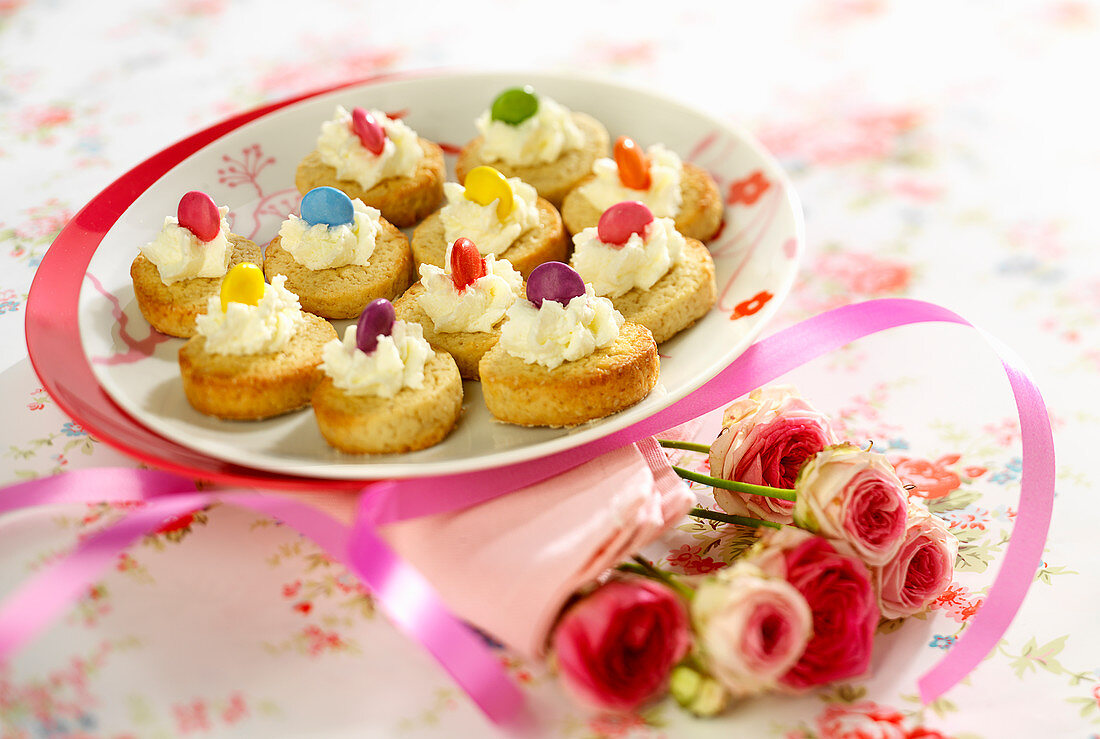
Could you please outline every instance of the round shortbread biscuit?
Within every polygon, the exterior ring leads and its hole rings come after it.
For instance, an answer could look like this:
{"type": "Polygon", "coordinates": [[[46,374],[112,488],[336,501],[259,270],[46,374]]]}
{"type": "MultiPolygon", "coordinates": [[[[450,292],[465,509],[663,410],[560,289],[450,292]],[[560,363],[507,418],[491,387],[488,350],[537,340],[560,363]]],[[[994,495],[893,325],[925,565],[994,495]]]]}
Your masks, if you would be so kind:
{"type": "Polygon", "coordinates": [[[479,368],[485,402],[491,413],[500,420],[519,425],[560,427],[571,426],[607,416],[634,405],[645,397],[656,384],[659,374],[659,361],[656,344],[649,330],[642,326],[628,322],[623,325],[615,342],[581,359],[563,364],[551,370],[539,364],[529,364],[507,353],[499,343],[482,358],[479,368]]]}
{"type": "MultiPolygon", "coordinates": [[[[222,277],[185,279],[168,285],[162,282],[157,267],[140,252],[132,263],[130,271],[137,303],[142,315],[159,332],[176,337],[189,338],[195,334],[195,317],[206,313],[208,297],[219,296],[222,277]]],[[[249,239],[230,233],[226,235],[231,247],[229,269],[244,261],[260,265],[262,256],[260,247],[249,239]]]]}
{"type": "Polygon", "coordinates": [[[462,382],[457,366],[449,354],[436,349],[425,364],[423,387],[415,389],[404,387],[389,399],[371,395],[352,395],[336,387],[327,375],[314,392],[312,403],[319,429],[329,444],[344,452],[359,454],[403,453],[426,448],[442,441],[456,425],[462,410],[462,382]]]}
{"type": "Polygon", "coordinates": [[[579,148],[565,151],[554,161],[542,164],[514,165],[497,159],[489,160],[482,155],[483,137],[478,137],[469,142],[459,154],[456,164],[456,180],[464,183],[466,174],[476,166],[485,165],[492,166],[507,177],[517,177],[534,187],[540,195],[558,208],[567,193],[591,172],[593,163],[599,158],[608,156],[610,151],[609,135],[606,129],[599,121],[584,113],[572,112],[572,118],[584,137],[584,144],[579,148]]]}
{"type": "Polygon", "coordinates": [[[284,351],[255,355],[229,355],[209,353],[205,348],[205,337],[196,334],[179,349],[179,361],[185,396],[195,409],[204,414],[230,420],[257,420],[276,416],[308,405],[313,392],[324,376],[318,366],[322,360],[322,346],[337,337],[335,329],[324,318],[304,313],[306,321],[284,351]]]}
{"type": "Polygon", "coordinates": [[[285,288],[297,295],[304,310],[326,318],[335,319],[357,318],[367,304],[378,298],[393,300],[408,288],[414,277],[412,256],[406,235],[382,218],[382,230],[367,266],[353,265],[316,270],[312,270],[297,262],[292,255],[281,246],[280,238],[276,236],[265,249],[263,268],[268,281],[281,274],[287,277],[285,288]]]}
{"type": "MultiPolygon", "coordinates": [[[[708,172],[693,164],[684,161],[682,167],[681,188],[682,198],[681,207],[674,219],[676,229],[684,236],[706,242],[717,233],[721,225],[724,207],[717,185],[708,172]]],[[[575,234],[586,228],[596,226],[603,211],[593,205],[578,189],[595,175],[590,175],[565,197],[561,211],[563,220],[570,233],[575,234]]]]}
{"type": "Polygon", "coordinates": [[[443,184],[446,174],[442,149],[436,144],[420,137],[420,143],[424,154],[412,176],[388,178],[365,190],[357,181],[339,178],[334,167],[324,163],[316,149],[308,154],[298,166],[295,177],[295,185],[302,195],[317,187],[331,186],[341,190],[352,199],[358,198],[365,204],[379,209],[385,219],[401,228],[413,226],[437,208],[443,198],[443,184]]]}
{"type": "Polygon", "coordinates": [[[640,324],[649,329],[658,344],[663,343],[691,325],[707,313],[717,300],[717,292],[714,263],[709,251],[700,241],[688,238],[685,242],[680,261],[647,290],[636,288],[618,297],[610,298],[614,306],[628,321],[640,324]]]}
{"type": "MultiPolygon", "coordinates": [[[[540,197],[537,201],[539,216],[539,225],[520,235],[510,246],[496,257],[502,259],[507,259],[525,280],[537,265],[550,261],[566,261],[571,243],[566,236],[560,214],[551,203],[540,197]]],[[[450,244],[446,241],[444,225],[437,211],[424,221],[414,230],[411,247],[416,269],[423,263],[445,268],[446,251],[450,244]]]]}
{"type": "Polygon", "coordinates": [[[419,303],[419,297],[426,292],[421,282],[416,282],[393,304],[397,319],[420,324],[423,330],[423,337],[435,348],[449,353],[453,358],[463,379],[479,380],[478,366],[482,356],[496,344],[500,337],[500,323],[490,332],[441,332],[436,330],[432,319],[424,312],[419,303]]]}

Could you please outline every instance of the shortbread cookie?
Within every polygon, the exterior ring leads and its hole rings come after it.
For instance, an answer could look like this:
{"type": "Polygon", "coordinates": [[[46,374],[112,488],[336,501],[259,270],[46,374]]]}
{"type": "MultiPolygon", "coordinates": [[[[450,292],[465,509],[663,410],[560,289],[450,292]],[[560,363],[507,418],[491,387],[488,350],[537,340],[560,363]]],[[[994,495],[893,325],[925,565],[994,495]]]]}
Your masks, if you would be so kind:
{"type": "Polygon", "coordinates": [[[178,352],[184,391],[189,402],[198,412],[224,419],[255,420],[279,415],[307,405],[323,374],[319,369],[322,347],[337,335],[332,326],[322,318],[302,312],[294,295],[284,288],[285,278],[277,277],[273,284],[265,285],[259,267],[242,263],[229,272],[222,284],[220,297],[209,298],[206,312],[196,319],[197,332],[178,352]]]}
{"type": "Polygon", "coordinates": [[[432,446],[447,436],[457,423],[462,408],[462,382],[456,363],[447,353],[432,349],[424,339],[419,325],[396,320],[393,305],[380,299],[367,306],[356,325],[347,327],[343,340],[331,340],[324,348],[322,370],[326,376],[313,396],[313,407],[320,431],[328,443],[344,452],[378,454],[407,452],[432,446]]]}
{"type": "Polygon", "coordinates": [[[538,194],[556,206],[560,205],[566,194],[591,172],[593,163],[609,153],[609,137],[604,125],[587,114],[568,111],[547,98],[538,95],[538,111],[511,127],[514,133],[502,122],[492,120],[492,111],[487,111],[476,121],[481,134],[466,145],[459,154],[456,164],[457,180],[464,181],[466,174],[476,166],[491,165],[509,177],[517,177],[536,188],[538,194]],[[571,123],[569,135],[558,134],[564,144],[554,148],[547,147],[545,140],[561,125],[563,116],[571,123]],[[554,155],[549,160],[535,153],[548,150],[554,155]],[[502,134],[507,138],[501,145],[495,139],[502,134]]]}
{"type": "Polygon", "coordinates": [[[295,175],[295,185],[302,195],[317,187],[332,186],[380,211],[387,220],[401,228],[413,226],[438,207],[443,195],[442,185],[446,174],[442,149],[436,144],[419,136],[400,121],[388,118],[384,113],[356,108],[350,113],[338,105],[333,119],[323,124],[317,147],[300,162],[295,175]],[[363,140],[381,146],[381,154],[375,154],[363,140]]]}
{"type": "Polygon", "coordinates": [[[331,378],[325,378],[314,393],[312,404],[319,428],[328,443],[341,451],[356,454],[401,453],[423,449],[439,443],[453,430],[461,414],[462,404],[462,380],[454,360],[445,351],[433,351],[424,368],[424,385],[419,389],[404,388],[390,399],[371,395],[351,395],[335,387],[331,378]]]}
{"type": "Polygon", "coordinates": [[[481,258],[474,243],[460,238],[452,248],[448,271],[429,265],[421,265],[421,281],[416,283],[393,304],[399,319],[420,324],[425,338],[433,347],[446,351],[453,357],[463,378],[477,381],[479,360],[498,340],[505,313],[523,292],[522,279],[506,260],[497,260],[491,255],[481,258]]]}
{"type": "MultiPolygon", "coordinates": [[[[568,255],[569,245],[559,213],[550,202],[540,197],[537,201],[538,225],[522,234],[506,249],[498,254],[499,258],[507,259],[525,279],[537,265],[550,261],[564,261],[568,255]]],[[[439,212],[428,217],[414,231],[411,244],[413,258],[418,269],[421,264],[430,264],[441,268],[446,262],[447,248],[451,242],[447,241],[446,231],[439,212]]],[[[471,235],[471,239],[478,243],[476,238],[471,235]]]]}
{"type": "Polygon", "coordinates": [[[616,144],[616,159],[598,159],[592,173],[567,195],[562,204],[562,217],[567,229],[573,234],[596,225],[601,214],[616,202],[637,200],[645,203],[657,217],[673,217],[679,232],[685,236],[706,242],[718,232],[723,217],[723,205],[717,185],[707,172],[694,164],[683,162],[673,153],[659,145],[650,147],[644,155],[627,137],[621,137],[616,144]]]}
{"type": "MultiPolygon", "coordinates": [[[[206,311],[207,299],[218,294],[221,277],[197,277],[166,284],[162,281],[156,266],[141,253],[132,262],[130,272],[133,282],[136,301],[143,316],[159,332],[176,337],[189,338],[195,334],[195,318],[206,311]]],[[[243,262],[260,263],[262,256],[260,247],[250,240],[230,232],[227,236],[231,248],[229,263],[230,268],[243,262]]]]}
{"type": "MultiPolygon", "coordinates": [[[[352,201],[354,223],[332,227],[291,216],[275,238],[267,246],[263,262],[265,274],[270,281],[277,275],[286,275],[288,289],[297,294],[304,310],[326,318],[343,319],[358,317],[366,305],[376,298],[394,299],[406,290],[413,280],[413,261],[407,238],[401,231],[379,216],[377,210],[363,206],[361,201],[352,201]],[[293,254],[290,248],[290,239],[294,240],[293,254]],[[347,240],[347,245],[340,245],[340,239],[347,240]]],[[[309,202],[303,198],[303,214],[308,214],[309,202]]]]}
{"type": "Polygon", "coordinates": [[[550,369],[538,364],[529,364],[503,350],[499,343],[482,358],[479,368],[486,405],[494,416],[500,420],[519,425],[560,427],[571,426],[610,415],[638,403],[654,388],[659,376],[659,362],[656,344],[649,330],[642,326],[627,322],[622,325],[618,338],[611,344],[581,359],[550,369]]]}
{"type": "Polygon", "coordinates": [[[688,238],[685,244],[681,260],[649,289],[635,288],[625,294],[611,299],[615,308],[621,312],[627,321],[642,325],[649,329],[658,344],[665,342],[692,325],[710,311],[717,299],[717,292],[714,263],[709,251],[700,241],[688,238]]]}
{"type": "Polygon", "coordinates": [[[655,341],[648,330],[640,325],[627,323],[606,298],[596,296],[573,269],[564,264],[552,262],[535,268],[526,286],[527,300],[517,300],[507,312],[498,344],[482,357],[479,368],[487,408],[496,418],[513,424],[537,426],[570,426],[603,417],[637,403],[653,389],[660,371],[655,341]]]}
{"type": "Polygon", "coordinates": [[[637,200],[614,204],[603,213],[596,227],[585,229],[573,237],[574,249],[572,265],[586,283],[590,283],[595,294],[609,298],[626,320],[641,324],[650,329],[658,343],[664,342],[706,314],[716,301],[717,295],[714,264],[708,249],[700,242],[680,235],[671,218],[655,218],[647,206],[637,200]]]}

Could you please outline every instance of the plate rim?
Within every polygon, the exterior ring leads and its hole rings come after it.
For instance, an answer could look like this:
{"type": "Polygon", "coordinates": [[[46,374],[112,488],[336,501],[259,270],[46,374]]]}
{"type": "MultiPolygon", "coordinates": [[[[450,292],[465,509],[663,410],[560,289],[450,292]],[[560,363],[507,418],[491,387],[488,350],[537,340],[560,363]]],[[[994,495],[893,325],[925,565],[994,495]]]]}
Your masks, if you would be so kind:
{"type": "MultiPolygon", "coordinates": [[[[161,177],[199,151],[238,130],[285,109],[342,90],[382,83],[430,79],[533,76],[564,82],[578,81],[622,90],[668,102],[703,119],[717,128],[733,132],[774,172],[791,210],[794,229],[794,266],[784,275],[774,298],[766,304],[745,335],[741,352],[751,346],[791,291],[797,277],[797,266],[805,248],[805,222],[800,200],[786,172],[770,152],[739,124],[717,119],[712,114],[651,89],[590,74],[565,75],[548,71],[470,70],[423,70],[377,75],[325,87],[257,107],[218,122],[166,147],[123,174],[87,203],[58,235],[35,275],[27,302],[26,333],[29,358],[44,388],[59,406],[92,434],[127,455],[167,469],[218,481],[296,487],[361,487],[363,483],[385,477],[418,477],[414,470],[404,475],[379,465],[379,471],[328,476],[316,473],[266,469],[248,464],[236,464],[165,435],[128,411],[104,388],[89,361],[76,317],[88,267],[103,240],[139,196],[151,189],[161,177]],[[55,267],[70,270],[78,288],[62,308],[74,308],[69,334],[76,340],[80,359],[80,385],[94,384],[95,393],[83,405],[105,400],[117,418],[104,418],[103,408],[82,407],[46,369],[53,359],[49,339],[53,333],[66,328],[56,310],[58,301],[42,295],[53,282],[57,251],[70,260],[55,267]],[[106,421],[123,422],[130,434],[155,437],[158,442],[169,446],[177,459],[171,460],[129,438],[120,440],[106,421]],[[45,320],[39,305],[39,297],[56,314],[45,320]],[[178,459],[181,450],[191,459],[189,464],[178,459]]],[[[547,447],[536,458],[583,446],[645,419],[646,415],[625,424],[539,443],[547,447]]],[[[503,467],[516,462],[517,450],[505,450],[489,463],[481,462],[449,469],[446,473],[503,467]]],[[[714,375],[703,373],[679,389],[666,408],[705,384],[714,375]]]]}

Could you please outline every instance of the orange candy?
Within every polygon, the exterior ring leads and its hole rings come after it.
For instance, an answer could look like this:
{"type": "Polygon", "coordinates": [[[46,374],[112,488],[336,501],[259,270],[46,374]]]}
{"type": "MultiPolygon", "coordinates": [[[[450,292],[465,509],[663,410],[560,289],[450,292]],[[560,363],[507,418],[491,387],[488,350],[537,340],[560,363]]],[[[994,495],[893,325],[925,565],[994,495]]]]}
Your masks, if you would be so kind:
{"type": "Polygon", "coordinates": [[[631,139],[625,136],[619,136],[614,146],[614,157],[618,170],[621,183],[627,188],[639,190],[647,190],[651,183],[649,160],[644,151],[631,139]]]}

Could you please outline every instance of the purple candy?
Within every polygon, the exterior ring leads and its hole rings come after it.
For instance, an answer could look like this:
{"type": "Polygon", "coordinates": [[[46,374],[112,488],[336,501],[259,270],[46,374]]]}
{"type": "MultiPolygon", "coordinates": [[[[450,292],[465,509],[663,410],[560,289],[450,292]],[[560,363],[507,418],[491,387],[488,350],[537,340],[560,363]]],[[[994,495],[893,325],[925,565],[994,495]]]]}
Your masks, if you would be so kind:
{"type": "Polygon", "coordinates": [[[541,307],[543,300],[551,300],[566,306],[573,297],[583,296],[585,292],[585,285],[579,274],[566,264],[559,262],[546,262],[536,267],[529,275],[526,291],[528,300],[537,307],[541,307]]]}
{"type": "Polygon", "coordinates": [[[395,319],[395,312],[393,306],[388,300],[380,298],[370,303],[362,312],[358,320],[356,332],[356,342],[359,350],[368,354],[374,351],[377,346],[379,336],[391,336],[395,319]]]}

